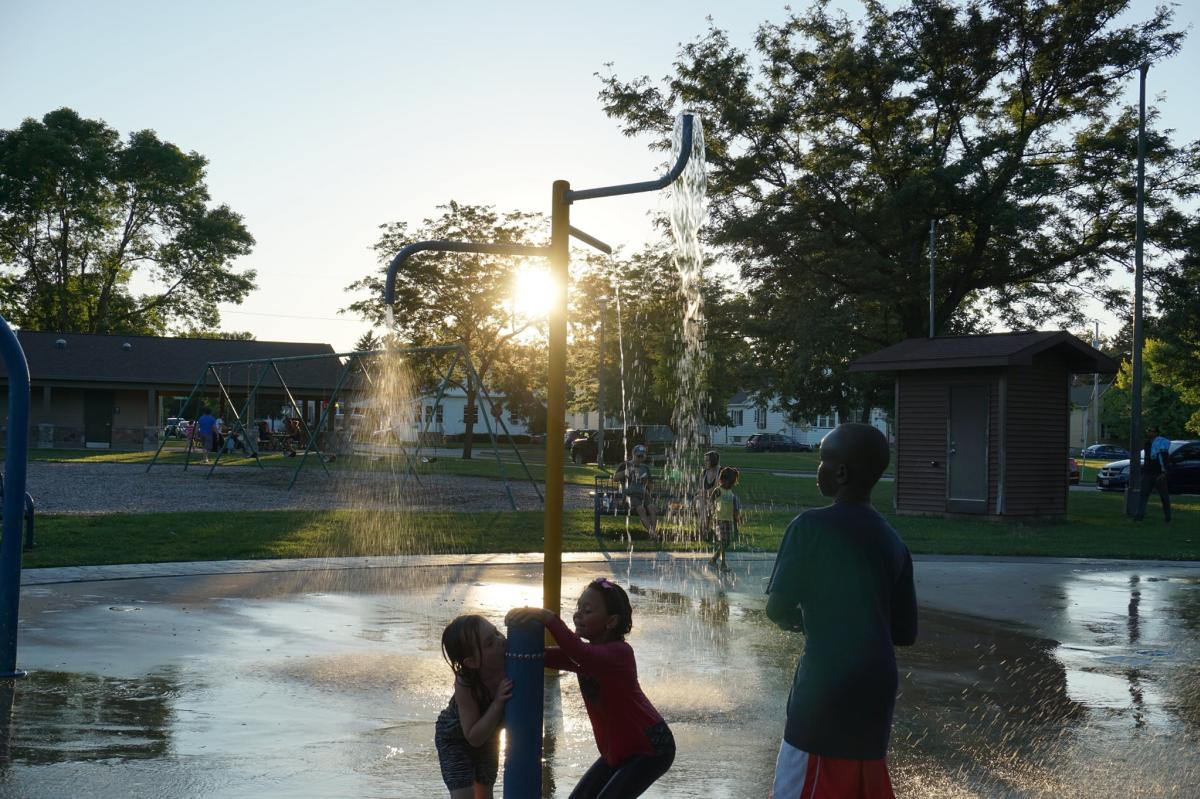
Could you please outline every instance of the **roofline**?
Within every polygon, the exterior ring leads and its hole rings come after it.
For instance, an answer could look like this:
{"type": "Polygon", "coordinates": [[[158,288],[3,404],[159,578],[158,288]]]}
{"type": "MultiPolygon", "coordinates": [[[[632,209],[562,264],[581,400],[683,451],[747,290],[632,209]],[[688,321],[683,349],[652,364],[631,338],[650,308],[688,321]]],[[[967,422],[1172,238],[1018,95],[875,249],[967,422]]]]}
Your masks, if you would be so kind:
{"type": "Polygon", "coordinates": [[[850,365],[848,372],[871,372],[936,370],[974,368],[1002,368],[1030,365],[1034,356],[1058,346],[1066,345],[1082,355],[1097,361],[1096,366],[1106,367],[1094,370],[1079,370],[1077,374],[1095,373],[1112,374],[1119,370],[1119,364],[1115,360],[1093,348],[1067,331],[1023,331],[1015,333],[992,333],[979,336],[968,335],[936,337],[940,340],[1029,335],[1050,333],[1054,334],[1030,342],[1024,347],[1007,356],[975,356],[894,360],[871,360],[872,355],[863,356],[850,365]],[[1098,361],[1097,356],[1109,362],[1105,364],[1098,361]]]}

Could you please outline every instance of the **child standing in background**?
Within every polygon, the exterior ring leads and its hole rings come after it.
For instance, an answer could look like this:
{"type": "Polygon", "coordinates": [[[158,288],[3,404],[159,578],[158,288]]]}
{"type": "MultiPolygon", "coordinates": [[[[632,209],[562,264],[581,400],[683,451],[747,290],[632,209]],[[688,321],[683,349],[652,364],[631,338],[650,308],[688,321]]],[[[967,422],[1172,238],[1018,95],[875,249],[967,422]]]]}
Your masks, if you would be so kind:
{"type": "Polygon", "coordinates": [[[719,560],[719,567],[722,572],[729,571],[726,561],[726,551],[741,522],[741,502],[733,491],[734,486],[739,482],[740,472],[731,466],[720,469],[718,485],[710,494],[716,526],[714,554],[709,565],[717,566],[719,560]]]}

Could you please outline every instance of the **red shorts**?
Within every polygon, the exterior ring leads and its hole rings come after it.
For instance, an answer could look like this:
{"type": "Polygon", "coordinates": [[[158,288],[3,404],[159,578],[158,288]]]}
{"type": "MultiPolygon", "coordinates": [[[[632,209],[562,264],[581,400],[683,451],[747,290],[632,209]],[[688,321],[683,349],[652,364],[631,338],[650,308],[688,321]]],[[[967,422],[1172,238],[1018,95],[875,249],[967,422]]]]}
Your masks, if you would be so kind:
{"type": "Polygon", "coordinates": [[[857,760],[833,758],[807,753],[792,746],[785,741],[781,746],[777,762],[774,784],[769,799],[895,799],[885,760],[857,760]]]}

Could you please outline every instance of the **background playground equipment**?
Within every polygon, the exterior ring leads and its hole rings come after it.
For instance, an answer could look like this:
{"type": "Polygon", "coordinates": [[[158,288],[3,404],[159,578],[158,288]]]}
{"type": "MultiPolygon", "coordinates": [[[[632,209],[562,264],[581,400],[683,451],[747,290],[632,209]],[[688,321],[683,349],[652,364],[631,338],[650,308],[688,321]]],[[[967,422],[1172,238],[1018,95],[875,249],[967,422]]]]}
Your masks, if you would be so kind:
{"type": "MultiPolygon", "coordinates": [[[[447,365],[440,370],[432,393],[434,407],[439,406],[448,388],[465,379],[477,386],[483,412],[473,415],[484,424],[511,508],[517,510],[504,460],[500,456],[501,443],[509,445],[540,500],[543,496],[494,401],[481,380],[468,352],[461,344],[207,363],[183,406],[200,409],[211,391],[214,411],[225,413],[230,436],[241,437],[246,455],[262,468],[261,452],[273,446],[298,455],[288,486],[291,490],[312,454],[328,477],[328,463],[336,455],[354,454],[377,458],[383,454],[398,456],[403,464],[402,486],[408,479],[420,480],[416,467],[430,441],[431,416],[423,413],[414,423],[412,409],[359,404],[372,390],[390,359],[402,360],[417,357],[445,357],[447,365]],[[299,398],[287,378],[289,367],[325,362],[336,368],[321,371],[325,379],[317,400],[299,398]],[[264,402],[273,414],[283,406],[291,430],[263,440],[261,413],[264,402]],[[230,376],[245,369],[246,387],[241,402],[235,401],[236,390],[230,376]],[[337,409],[345,407],[351,411],[340,415],[337,409]],[[359,407],[366,413],[352,412],[359,407]]],[[[186,440],[183,468],[188,470],[199,442],[192,436],[186,440]]],[[[220,446],[208,467],[208,477],[229,453],[220,446]]],[[[157,464],[168,441],[165,435],[146,471],[157,464]]],[[[311,394],[316,390],[311,381],[305,388],[311,394]]]]}
{"type": "MultiPolygon", "coordinates": [[[[557,613],[561,608],[562,539],[564,500],[564,446],[566,403],[567,328],[567,293],[570,260],[569,243],[573,237],[607,254],[612,252],[610,245],[570,225],[570,207],[577,201],[660,190],[669,186],[682,175],[702,137],[693,135],[695,122],[693,114],[685,113],[680,116],[677,127],[679,152],[675,163],[666,175],[656,180],[574,191],[567,180],[553,182],[550,245],[542,246],[437,240],[415,242],[402,248],[388,266],[384,294],[389,321],[396,296],[396,275],[410,256],[426,251],[548,257],[553,286],[548,316],[549,325],[546,462],[546,490],[544,504],[543,606],[557,613]]],[[[514,774],[532,773],[540,762],[540,713],[535,738],[539,745],[520,749],[521,757],[531,759],[528,765],[514,765],[514,774]]],[[[541,793],[534,785],[505,779],[504,790],[505,799],[526,799],[541,793]]]]}

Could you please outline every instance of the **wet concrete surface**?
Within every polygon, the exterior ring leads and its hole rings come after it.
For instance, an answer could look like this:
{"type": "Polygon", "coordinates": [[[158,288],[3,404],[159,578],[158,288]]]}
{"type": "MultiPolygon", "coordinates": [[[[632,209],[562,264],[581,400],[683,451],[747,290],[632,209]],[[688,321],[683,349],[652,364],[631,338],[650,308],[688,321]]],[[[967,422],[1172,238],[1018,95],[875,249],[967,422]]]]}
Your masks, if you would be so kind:
{"type": "MultiPolygon", "coordinates": [[[[499,623],[508,607],[540,602],[540,563],[518,557],[516,563],[423,561],[356,568],[204,574],[36,584],[22,590],[20,663],[31,675],[0,690],[0,797],[408,797],[444,795],[432,742],[434,720],[449,696],[452,679],[437,650],[441,628],[459,612],[482,612],[499,623]]],[[[1195,797],[1200,774],[1200,565],[1190,564],[924,557],[916,563],[922,630],[917,646],[899,651],[901,686],[890,760],[898,795],[914,797],[1195,797]]],[[[570,601],[591,578],[605,573],[630,588],[635,607],[634,646],[644,689],[672,726],[680,749],[674,768],[646,797],[765,797],[782,728],[784,703],[804,637],[776,630],[764,617],[761,590],[772,565],[769,557],[742,557],[730,577],[719,577],[693,557],[610,558],[564,566],[564,595],[570,601]]],[[[545,796],[564,797],[597,755],[577,685],[570,675],[547,684],[545,796]]]]}

